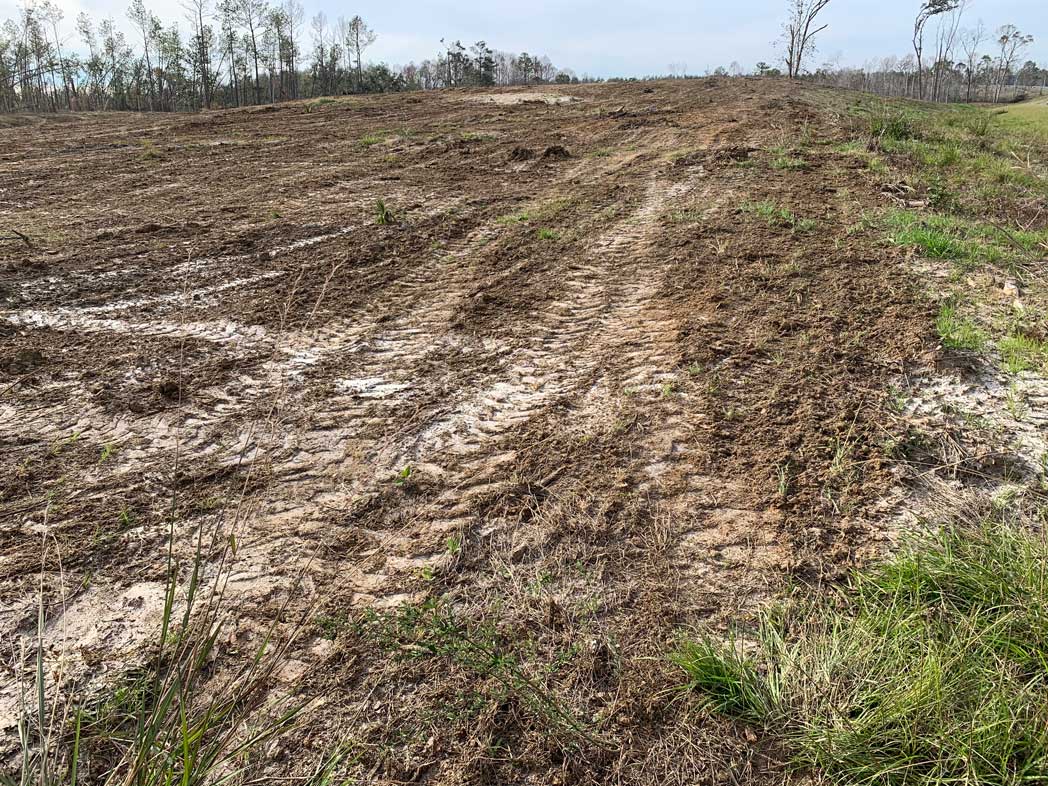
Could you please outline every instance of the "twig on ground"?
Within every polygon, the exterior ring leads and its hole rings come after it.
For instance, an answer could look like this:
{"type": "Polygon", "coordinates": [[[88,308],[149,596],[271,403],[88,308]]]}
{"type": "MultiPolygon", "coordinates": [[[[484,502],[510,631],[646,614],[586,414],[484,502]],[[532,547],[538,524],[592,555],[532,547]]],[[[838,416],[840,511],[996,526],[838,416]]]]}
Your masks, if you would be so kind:
{"type": "MultiPolygon", "coordinates": [[[[992,226],[1004,235],[1011,244],[1015,247],[1034,264],[1044,264],[1043,260],[1037,258],[1028,247],[1022,244],[1014,234],[1006,227],[1000,224],[991,218],[987,220],[992,226]]],[[[1042,242],[1037,245],[1044,247],[1048,250],[1048,246],[1042,242]]]]}
{"type": "Polygon", "coordinates": [[[6,231],[11,232],[13,236],[9,237],[0,237],[0,242],[21,242],[25,244],[28,249],[33,249],[34,247],[29,237],[25,234],[11,227],[5,227],[6,231]]]}
{"type": "Polygon", "coordinates": [[[5,230],[10,233],[13,237],[5,238],[0,238],[0,242],[15,243],[21,242],[25,243],[26,248],[32,248],[32,242],[26,234],[20,232],[11,226],[4,226],[5,230]]]}

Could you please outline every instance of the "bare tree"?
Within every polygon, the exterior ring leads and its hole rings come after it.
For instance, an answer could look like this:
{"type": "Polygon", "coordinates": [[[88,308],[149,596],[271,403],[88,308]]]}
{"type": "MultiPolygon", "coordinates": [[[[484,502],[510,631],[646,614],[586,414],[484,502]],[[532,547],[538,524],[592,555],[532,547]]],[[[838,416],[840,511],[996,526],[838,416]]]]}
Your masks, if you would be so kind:
{"type": "Polygon", "coordinates": [[[247,29],[254,69],[254,84],[255,104],[261,104],[261,90],[259,70],[259,58],[258,40],[267,10],[266,0],[237,0],[237,10],[240,24],[247,29]]]}
{"type": "Polygon", "coordinates": [[[298,76],[298,44],[296,36],[296,32],[303,19],[304,10],[300,0],[285,0],[282,7],[287,23],[288,64],[291,72],[290,98],[298,98],[299,87],[298,76]]]}
{"type": "Polygon", "coordinates": [[[947,15],[940,16],[940,20],[944,20],[939,24],[936,36],[936,54],[933,71],[933,78],[932,101],[939,100],[940,87],[944,79],[944,70],[953,67],[951,60],[961,20],[968,4],[968,0],[960,0],[956,8],[947,15]]]}
{"type": "Polygon", "coordinates": [[[367,26],[361,17],[357,15],[350,20],[346,41],[347,47],[354,55],[357,80],[357,92],[363,91],[362,70],[362,54],[377,38],[376,33],[367,26]]]}
{"type": "Polygon", "coordinates": [[[986,30],[982,20],[979,20],[975,27],[964,31],[961,37],[961,46],[965,56],[966,86],[966,102],[971,102],[973,84],[981,47],[986,39],[986,30]]]}
{"type": "Polygon", "coordinates": [[[999,102],[1005,81],[1017,62],[1021,54],[1033,41],[1033,36],[1024,34],[1013,25],[1005,25],[997,30],[998,37],[997,42],[1000,49],[1000,54],[998,64],[998,75],[994,98],[994,102],[999,102]]]}
{"type": "Polygon", "coordinates": [[[789,0],[787,21],[784,26],[784,37],[786,49],[786,62],[789,78],[796,78],[801,75],[805,58],[814,51],[813,38],[828,26],[826,24],[816,27],[816,18],[832,0],[789,0]]]}
{"type": "Polygon", "coordinates": [[[200,84],[201,106],[206,109],[211,107],[213,78],[211,67],[211,50],[213,31],[205,22],[205,16],[210,14],[207,0],[186,0],[183,5],[193,32],[193,45],[195,50],[196,67],[200,84]]]}
{"type": "MultiPolygon", "coordinates": [[[[55,39],[55,50],[57,54],[57,63],[62,76],[63,90],[65,96],[67,108],[72,109],[72,100],[70,94],[70,78],[65,59],[62,52],[61,43],[58,29],[58,25],[64,17],[64,13],[58,5],[47,0],[40,4],[39,10],[41,21],[49,22],[55,39]]],[[[45,35],[41,29],[41,34],[45,35]]]]}
{"type": "Polygon", "coordinates": [[[915,20],[912,41],[917,61],[917,98],[922,100],[924,95],[923,74],[923,52],[925,27],[930,19],[945,13],[952,12],[961,4],[961,0],[923,0],[915,20]]]}
{"type": "Polygon", "coordinates": [[[241,87],[238,80],[238,61],[236,47],[238,36],[238,20],[239,14],[237,0],[219,0],[218,10],[222,34],[222,45],[229,62],[230,86],[236,106],[241,106],[242,102],[241,87]]]}
{"type": "Polygon", "coordinates": [[[150,42],[156,22],[154,15],[146,9],[143,0],[134,0],[126,13],[128,17],[141,33],[143,41],[143,51],[147,74],[147,84],[149,91],[149,109],[153,111],[155,100],[155,84],[150,49],[150,42]]]}

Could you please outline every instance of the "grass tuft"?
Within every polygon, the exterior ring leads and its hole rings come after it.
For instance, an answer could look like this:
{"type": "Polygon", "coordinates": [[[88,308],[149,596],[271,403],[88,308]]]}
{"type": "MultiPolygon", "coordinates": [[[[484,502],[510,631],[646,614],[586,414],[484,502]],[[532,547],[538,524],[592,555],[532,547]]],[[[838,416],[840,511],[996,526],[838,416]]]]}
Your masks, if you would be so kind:
{"type": "Polygon", "coordinates": [[[998,348],[1006,369],[1013,374],[1017,374],[1042,368],[1048,368],[1048,345],[1029,336],[1019,333],[1014,333],[998,341],[998,348]]]}
{"type": "Polygon", "coordinates": [[[336,103],[336,99],[329,97],[321,97],[309,102],[306,106],[306,112],[311,113],[326,105],[336,103]]]}
{"type": "Polygon", "coordinates": [[[895,141],[900,141],[920,138],[921,134],[916,119],[902,112],[891,112],[887,111],[883,114],[870,118],[870,134],[877,139],[887,139],[895,141]]]}
{"type": "Polygon", "coordinates": [[[526,223],[530,221],[531,215],[526,210],[518,213],[505,215],[501,216],[497,219],[497,223],[504,225],[510,225],[520,223],[526,223]]]}
{"type": "Polygon", "coordinates": [[[985,344],[985,337],[976,325],[958,315],[956,305],[950,301],[941,306],[935,323],[937,331],[945,347],[952,350],[980,351],[985,344]]]}
{"type": "MultiPolygon", "coordinates": [[[[908,210],[896,209],[887,212],[882,219],[890,243],[895,245],[912,247],[928,258],[952,260],[963,268],[973,268],[983,265],[991,265],[1005,268],[1013,272],[1021,269],[1028,259],[1039,253],[1048,236],[1043,230],[1003,230],[996,225],[939,213],[924,214],[908,210]]],[[[952,202],[954,197],[944,189],[936,189],[934,182],[928,193],[932,201],[941,202],[952,202]]]]}
{"type": "Polygon", "coordinates": [[[937,259],[964,259],[971,255],[970,248],[954,233],[952,225],[934,219],[924,218],[910,211],[897,210],[889,213],[886,218],[889,231],[889,241],[895,245],[914,247],[925,256],[937,259]]]}
{"type": "Polygon", "coordinates": [[[695,640],[682,641],[672,658],[687,674],[690,687],[701,691],[707,699],[711,710],[751,722],[758,723],[763,721],[769,712],[767,693],[763,681],[757,673],[752,662],[743,655],[735,642],[722,644],[710,636],[695,640]]]}
{"type": "MultiPolygon", "coordinates": [[[[0,783],[37,784],[41,786],[75,786],[79,781],[107,786],[200,786],[231,781],[243,773],[251,758],[275,737],[293,728],[303,707],[280,702],[268,703],[266,697],[279,667],[286,663],[287,648],[294,636],[278,643],[272,627],[256,644],[243,667],[223,677],[215,677],[212,660],[219,655],[221,637],[232,612],[224,591],[237,546],[232,535],[216,554],[219,570],[210,583],[205,582],[204,531],[196,532],[196,548],[190,565],[179,564],[169,546],[164,607],[151,658],[122,676],[112,688],[101,695],[87,695],[79,686],[57,684],[52,692],[47,689],[48,673],[60,673],[61,663],[47,663],[44,644],[45,592],[42,572],[39,597],[36,651],[35,707],[23,698],[24,711],[17,723],[21,749],[21,773],[17,779],[0,778],[0,783]],[[72,690],[64,702],[55,691],[72,690]]],[[[173,522],[168,538],[175,538],[173,522]]],[[[45,545],[43,565],[49,553],[45,545]]]]}
{"type": "Polygon", "coordinates": [[[160,150],[152,140],[142,140],[140,143],[141,149],[140,158],[144,161],[154,161],[163,160],[163,156],[160,150]]]}
{"type": "Polygon", "coordinates": [[[745,203],[742,207],[743,211],[752,213],[765,220],[771,226],[789,228],[795,231],[810,232],[816,228],[816,222],[811,219],[799,217],[787,208],[779,206],[769,201],[762,201],[753,203],[745,203]]]}
{"type": "Polygon", "coordinates": [[[396,216],[390,207],[381,199],[377,199],[375,205],[375,211],[376,223],[379,225],[389,225],[396,224],[397,220],[396,216]]]}
{"type": "Polygon", "coordinates": [[[719,644],[709,637],[683,643],[673,657],[686,674],[688,687],[705,695],[715,710],[761,726],[782,741],[798,767],[816,768],[832,783],[920,786],[975,783],[993,786],[1043,783],[1048,767],[1048,547],[1043,539],[1007,522],[993,521],[972,527],[955,526],[917,539],[884,566],[857,575],[840,595],[802,596],[764,613],[756,632],[752,656],[744,657],[737,643],[719,644]]]}
{"type": "Polygon", "coordinates": [[[778,156],[772,160],[772,167],[776,169],[785,170],[801,170],[807,168],[807,162],[801,158],[789,156],[778,156]]]}

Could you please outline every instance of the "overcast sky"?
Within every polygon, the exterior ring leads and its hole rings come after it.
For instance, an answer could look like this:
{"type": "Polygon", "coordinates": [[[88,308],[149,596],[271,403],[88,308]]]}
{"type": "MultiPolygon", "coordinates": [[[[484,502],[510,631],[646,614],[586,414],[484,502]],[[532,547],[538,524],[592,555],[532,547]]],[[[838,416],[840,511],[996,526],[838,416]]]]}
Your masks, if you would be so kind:
{"type": "MultiPolygon", "coordinates": [[[[748,69],[761,59],[772,63],[786,0],[560,0],[453,2],[447,0],[387,0],[353,6],[329,0],[302,0],[307,20],[320,10],[332,18],[360,13],[380,36],[369,56],[396,65],[433,56],[442,37],[468,44],[482,39],[500,50],[548,54],[556,66],[603,77],[665,73],[669,63],[686,63],[689,73],[700,74],[736,60],[748,69]]],[[[816,64],[838,58],[842,63],[861,64],[871,58],[907,53],[913,16],[921,0],[833,0],[821,18],[830,26],[819,37],[816,64]]],[[[1048,8],[1045,0],[973,0],[966,18],[971,25],[981,18],[991,30],[1010,22],[1036,38],[1028,57],[1048,63],[1048,8]]],[[[125,26],[128,0],[56,0],[66,12],[68,25],[84,9],[95,17],[110,15],[125,26]]],[[[147,5],[168,22],[185,17],[179,0],[146,0],[147,5]]],[[[22,0],[0,0],[0,19],[13,15],[22,0]]]]}

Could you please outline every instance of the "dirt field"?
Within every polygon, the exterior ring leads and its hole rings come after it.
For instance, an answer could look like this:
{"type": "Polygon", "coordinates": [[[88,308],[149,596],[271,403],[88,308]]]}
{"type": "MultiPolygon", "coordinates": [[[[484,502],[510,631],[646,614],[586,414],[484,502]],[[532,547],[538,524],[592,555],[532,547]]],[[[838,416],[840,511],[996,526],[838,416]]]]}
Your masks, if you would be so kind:
{"type": "MultiPolygon", "coordinates": [[[[711,718],[676,688],[680,680],[665,655],[684,627],[741,619],[789,583],[829,581],[883,549],[895,534],[907,493],[884,445],[900,424],[888,410],[890,386],[935,364],[934,309],[903,250],[874,240],[861,218],[886,204],[881,183],[835,145],[850,137],[841,97],[780,82],[703,80],[502,92],[382,96],[187,116],[103,115],[36,121],[0,130],[0,228],[22,231],[32,242],[0,245],[0,638],[6,644],[35,629],[43,543],[47,542],[48,650],[64,663],[64,679],[110,685],[133,662],[163,609],[168,525],[175,520],[178,554],[191,556],[196,528],[237,538],[227,597],[237,616],[223,637],[222,657],[234,662],[277,617],[284,631],[302,611],[310,615],[273,690],[315,699],[301,727],[269,747],[259,773],[306,776],[342,745],[348,783],[745,783],[786,778],[776,750],[757,735],[711,718]],[[479,663],[443,646],[448,630],[506,655],[479,663]],[[804,166],[778,165],[775,151],[804,139],[804,166]],[[393,213],[379,224],[377,199],[393,213]]],[[[19,680],[34,667],[13,653],[0,681],[1,734],[12,741],[19,680]]]]}

